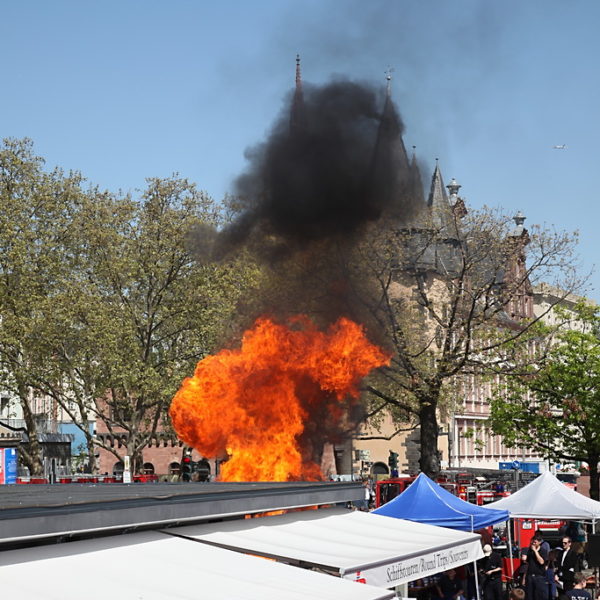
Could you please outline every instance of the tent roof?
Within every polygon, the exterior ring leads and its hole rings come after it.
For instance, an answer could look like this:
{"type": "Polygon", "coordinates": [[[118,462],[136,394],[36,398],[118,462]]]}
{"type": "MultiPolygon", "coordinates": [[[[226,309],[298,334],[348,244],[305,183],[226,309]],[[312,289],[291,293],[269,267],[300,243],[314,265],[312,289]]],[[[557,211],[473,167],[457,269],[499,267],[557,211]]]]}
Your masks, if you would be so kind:
{"type": "Polygon", "coordinates": [[[89,600],[103,600],[116,595],[123,600],[163,600],[167,598],[182,600],[205,598],[214,600],[387,600],[395,596],[386,590],[275,562],[234,552],[157,532],[147,532],[120,536],[0,552],[0,578],[3,596],[28,600],[78,600],[83,597],[89,600]]]}
{"type": "Polygon", "coordinates": [[[450,493],[425,475],[421,473],[411,485],[398,496],[372,512],[376,514],[467,531],[473,531],[509,519],[508,510],[496,510],[471,504],[450,493]]]}
{"type": "Polygon", "coordinates": [[[595,520],[600,519],[600,503],[585,496],[567,487],[548,470],[512,495],[487,505],[491,508],[496,508],[510,511],[511,517],[526,518],[545,518],[583,520],[595,520]]]}
{"type": "Polygon", "coordinates": [[[356,511],[340,515],[289,521],[291,515],[286,515],[287,522],[275,525],[277,517],[247,520],[242,524],[232,522],[218,524],[183,527],[169,530],[175,533],[227,548],[318,567],[336,572],[347,578],[361,578],[371,585],[390,587],[470,562],[482,557],[482,553],[479,535],[362,512],[356,511]]]}

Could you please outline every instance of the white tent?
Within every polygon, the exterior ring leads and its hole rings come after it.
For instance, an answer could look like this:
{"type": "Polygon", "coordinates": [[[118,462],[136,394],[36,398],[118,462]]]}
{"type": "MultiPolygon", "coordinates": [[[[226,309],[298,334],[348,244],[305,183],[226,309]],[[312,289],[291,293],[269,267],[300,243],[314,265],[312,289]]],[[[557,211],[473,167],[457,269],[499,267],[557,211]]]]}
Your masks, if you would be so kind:
{"type": "Polygon", "coordinates": [[[509,496],[495,502],[487,504],[487,508],[494,508],[508,510],[512,518],[548,519],[575,520],[586,520],[594,522],[600,519],[600,503],[585,496],[569,488],[548,471],[544,473],[516,492],[509,496]]]}
{"type": "Polygon", "coordinates": [[[169,530],[174,533],[226,548],[257,554],[303,565],[317,567],[337,573],[345,578],[364,581],[368,584],[385,588],[389,588],[477,560],[483,555],[479,535],[390,517],[356,511],[344,514],[319,518],[315,514],[303,518],[301,513],[287,514],[280,520],[274,517],[244,521],[183,527],[169,530]]]}
{"type": "Polygon", "coordinates": [[[222,549],[158,532],[146,532],[105,538],[0,552],[0,587],[3,597],[24,600],[102,600],[113,597],[122,600],[195,600],[202,598],[214,600],[387,600],[395,596],[392,592],[268,560],[222,549]]]}

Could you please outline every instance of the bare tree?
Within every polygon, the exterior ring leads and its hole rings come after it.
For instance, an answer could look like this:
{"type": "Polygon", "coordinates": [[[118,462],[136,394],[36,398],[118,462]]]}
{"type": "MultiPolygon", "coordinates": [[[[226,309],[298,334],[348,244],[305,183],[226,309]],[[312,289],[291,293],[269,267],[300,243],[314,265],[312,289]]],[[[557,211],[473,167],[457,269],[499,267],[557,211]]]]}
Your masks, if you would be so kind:
{"type": "Polygon", "coordinates": [[[427,208],[411,224],[402,226],[392,222],[374,226],[347,264],[354,290],[371,321],[371,330],[379,329],[382,340],[394,355],[390,366],[380,369],[366,388],[370,395],[369,409],[371,416],[388,409],[398,423],[409,422],[420,427],[420,467],[423,472],[433,476],[441,470],[438,448],[439,417],[455,403],[457,378],[466,373],[486,374],[515,372],[530,355],[526,349],[536,331],[536,323],[543,315],[534,316],[532,286],[541,281],[550,282],[568,294],[582,286],[574,253],[577,236],[538,227],[526,231],[521,214],[512,219],[494,210],[466,211],[454,188],[448,200],[437,168],[427,208]]]}

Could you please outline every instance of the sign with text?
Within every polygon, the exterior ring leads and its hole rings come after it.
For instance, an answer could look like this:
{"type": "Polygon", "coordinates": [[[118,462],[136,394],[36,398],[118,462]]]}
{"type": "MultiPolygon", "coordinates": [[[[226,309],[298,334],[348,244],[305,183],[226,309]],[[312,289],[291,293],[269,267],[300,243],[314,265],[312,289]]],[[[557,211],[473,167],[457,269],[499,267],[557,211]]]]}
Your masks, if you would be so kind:
{"type": "Polygon", "coordinates": [[[0,484],[16,484],[17,476],[17,453],[16,448],[0,448],[0,484]]]}
{"type": "Polygon", "coordinates": [[[4,474],[5,484],[17,484],[17,448],[4,448],[4,474]]]}
{"type": "MultiPolygon", "coordinates": [[[[389,588],[425,577],[478,560],[483,554],[480,539],[443,549],[436,550],[394,562],[359,570],[361,580],[366,584],[378,587],[389,588]]],[[[343,573],[343,578],[357,580],[357,571],[343,573]]]]}

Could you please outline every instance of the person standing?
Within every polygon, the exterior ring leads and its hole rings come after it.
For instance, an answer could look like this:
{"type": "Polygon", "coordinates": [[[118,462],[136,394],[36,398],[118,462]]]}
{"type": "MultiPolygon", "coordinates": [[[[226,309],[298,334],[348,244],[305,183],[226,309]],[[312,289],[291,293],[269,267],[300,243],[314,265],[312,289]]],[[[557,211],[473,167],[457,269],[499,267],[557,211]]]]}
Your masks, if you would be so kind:
{"type": "Polygon", "coordinates": [[[560,551],[555,549],[549,551],[549,556],[546,573],[547,578],[548,592],[550,600],[557,600],[558,596],[558,584],[556,579],[557,567],[559,563],[560,551]]]}
{"type": "Polygon", "coordinates": [[[585,589],[586,585],[586,578],[584,574],[580,572],[574,573],[574,587],[566,593],[566,598],[569,600],[591,600],[591,596],[589,592],[585,589]]]}
{"type": "Polygon", "coordinates": [[[548,585],[546,575],[546,570],[548,559],[548,552],[542,545],[543,540],[541,535],[536,532],[531,541],[530,547],[527,553],[526,593],[527,600],[548,600],[548,585]]]}
{"type": "Polygon", "coordinates": [[[436,584],[439,597],[445,600],[464,600],[464,592],[461,583],[457,577],[455,569],[451,569],[444,572],[439,579],[436,584]]]}
{"type": "Polygon", "coordinates": [[[541,533],[540,529],[536,530],[535,534],[541,541],[541,546],[543,550],[544,550],[546,554],[549,554],[551,548],[549,543],[543,539],[542,531],[541,533]]]}
{"type": "Polygon", "coordinates": [[[501,581],[502,565],[502,560],[500,554],[492,549],[491,545],[487,544],[483,547],[484,558],[480,562],[480,570],[482,577],[482,588],[484,600],[502,600],[502,585],[501,581]]]}
{"type": "Polygon", "coordinates": [[[527,559],[528,548],[522,548],[520,551],[520,563],[513,575],[513,579],[517,586],[525,590],[526,586],[527,559]]]}
{"type": "Polygon", "coordinates": [[[361,511],[369,511],[371,496],[369,485],[369,481],[365,478],[362,482],[363,488],[363,498],[355,502],[355,508],[361,511]]]}
{"type": "Polygon", "coordinates": [[[578,560],[578,556],[572,548],[572,539],[568,536],[562,536],[562,552],[558,560],[556,578],[557,583],[560,590],[560,595],[566,595],[566,593],[574,587],[575,572],[578,560]]]}

